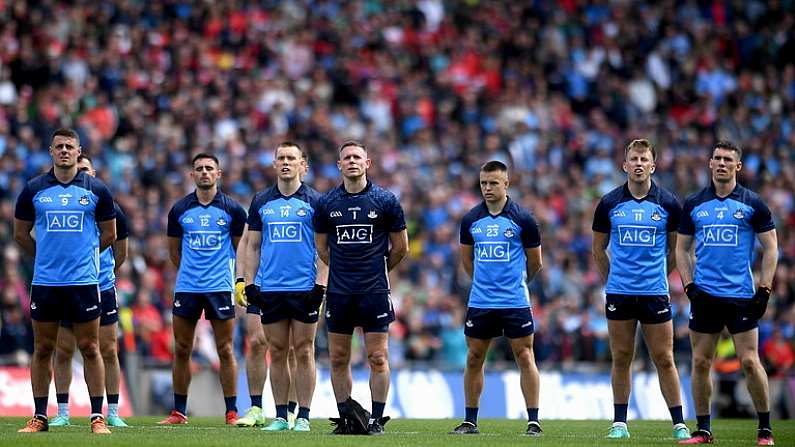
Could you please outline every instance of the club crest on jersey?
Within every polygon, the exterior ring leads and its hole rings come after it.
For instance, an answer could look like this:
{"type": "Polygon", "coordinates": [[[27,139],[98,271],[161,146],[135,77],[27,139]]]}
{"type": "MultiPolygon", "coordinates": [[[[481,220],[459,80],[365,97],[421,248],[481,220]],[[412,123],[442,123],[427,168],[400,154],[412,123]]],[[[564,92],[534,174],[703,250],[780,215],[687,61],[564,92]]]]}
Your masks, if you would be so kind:
{"type": "Polygon", "coordinates": [[[652,212],[651,219],[655,221],[660,221],[662,218],[658,211],[652,212]]]}
{"type": "Polygon", "coordinates": [[[378,215],[374,210],[370,210],[368,214],[367,215],[370,219],[374,219],[378,217],[378,215]]]}
{"type": "Polygon", "coordinates": [[[225,226],[227,222],[226,221],[223,217],[219,217],[216,223],[219,226],[225,226]]]}
{"type": "Polygon", "coordinates": [[[307,209],[302,207],[296,212],[297,216],[301,217],[305,217],[307,214],[307,209]]]}
{"type": "Polygon", "coordinates": [[[90,205],[88,204],[90,203],[88,197],[88,196],[84,195],[79,199],[78,203],[84,206],[90,205]]]}
{"type": "Polygon", "coordinates": [[[733,215],[734,218],[741,220],[744,218],[744,214],[742,210],[738,209],[733,215]]]}
{"type": "Polygon", "coordinates": [[[509,228],[505,230],[504,235],[507,238],[512,238],[515,234],[515,232],[510,228],[509,228]]]}

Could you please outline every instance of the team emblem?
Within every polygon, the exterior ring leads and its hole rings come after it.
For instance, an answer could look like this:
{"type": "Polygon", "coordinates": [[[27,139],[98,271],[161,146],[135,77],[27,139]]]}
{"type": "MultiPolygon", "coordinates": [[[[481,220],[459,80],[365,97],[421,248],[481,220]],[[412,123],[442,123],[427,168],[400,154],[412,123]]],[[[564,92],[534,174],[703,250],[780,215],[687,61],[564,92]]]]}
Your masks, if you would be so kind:
{"type": "Polygon", "coordinates": [[[505,230],[504,235],[507,238],[512,238],[515,234],[513,230],[509,228],[505,230]]]}
{"type": "Polygon", "coordinates": [[[662,217],[661,216],[658,212],[657,213],[656,211],[652,213],[651,218],[652,220],[656,221],[660,221],[662,217]]]}
{"type": "Polygon", "coordinates": [[[378,214],[373,210],[371,210],[367,215],[370,219],[374,219],[378,217],[378,214]]]}
{"type": "Polygon", "coordinates": [[[216,223],[219,226],[225,226],[226,224],[227,223],[223,217],[219,217],[216,223]]]}
{"type": "Polygon", "coordinates": [[[744,214],[742,210],[738,209],[733,215],[733,217],[740,220],[744,218],[744,214]]]}
{"type": "Polygon", "coordinates": [[[82,205],[85,206],[89,205],[90,202],[89,201],[88,196],[85,195],[81,197],[78,202],[82,205]]]}
{"type": "Polygon", "coordinates": [[[298,217],[303,217],[307,215],[307,212],[305,208],[300,208],[296,213],[298,217]]]}

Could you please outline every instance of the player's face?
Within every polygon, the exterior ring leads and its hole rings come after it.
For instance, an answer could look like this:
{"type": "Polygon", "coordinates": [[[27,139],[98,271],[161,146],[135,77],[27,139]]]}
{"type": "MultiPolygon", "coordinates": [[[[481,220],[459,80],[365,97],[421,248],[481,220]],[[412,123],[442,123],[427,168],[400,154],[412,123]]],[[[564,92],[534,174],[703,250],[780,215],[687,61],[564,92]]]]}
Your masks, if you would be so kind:
{"type": "Polygon", "coordinates": [[[738,158],[737,152],[730,150],[721,148],[717,148],[713,150],[713,155],[709,163],[709,167],[711,171],[713,181],[721,183],[727,183],[734,180],[737,172],[742,168],[742,163],[738,158]]]}
{"type": "Polygon", "coordinates": [[[644,148],[632,148],[627,153],[626,158],[623,164],[623,169],[627,174],[630,181],[642,183],[647,181],[656,168],[651,150],[644,148]]]}
{"type": "Polygon", "coordinates": [[[340,158],[337,164],[343,176],[347,178],[358,178],[363,176],[366,174],[366,170],[371,166],[371,160],[367,157],[367,153],[363,148],[356,146],[349,146],[340,151],[340,158]]]}
{"type": "Polygon", "coordinates": [[[89,175],[93,177],[95,177],[96,176],[96,172],[91,163],[89,160],[85,158],[79,161],[78,160],[77,166],[79,171],[84,171],[89,175]]]}
{"type": "Polygon", "coordinates": [[[494,203],[502,201],[506,197],[509,183],[508,179],[507,172],[499,171],[488,172],[480,171],[480,186],[483,197],[485,201],[494,203]]]}
{"type": "Polygon", "coordinates": [[[297,177],[302,178],[305,171],[306,162],[302,157],[300,150],[293,146],[282,146],[277,149],[273,165],[280,180],[291,180],[297,177]]]}
{"type": "Polygon", "coordinates": [[[202,158],[195,161],[191,175],[197,187],[197,188],[206,190],[214,187],[221,176],[221,171],[216,164],[215,161],[209,158],[202,158]]]}
{"type": "Polygon", "coordinates": [[[53,139],[49,150],[54,166],[61,168],[71,168],[77,164],[77,159],[81,152],[81,149],[76,139],[66,136],[56,135],[53,139]]]}

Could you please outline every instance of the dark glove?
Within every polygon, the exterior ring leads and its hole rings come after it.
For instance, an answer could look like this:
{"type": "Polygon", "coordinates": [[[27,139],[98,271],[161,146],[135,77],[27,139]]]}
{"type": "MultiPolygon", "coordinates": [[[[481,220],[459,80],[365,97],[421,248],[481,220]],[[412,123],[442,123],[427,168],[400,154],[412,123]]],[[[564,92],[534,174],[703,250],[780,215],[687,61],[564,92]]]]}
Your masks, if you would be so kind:
{"type": "Polygon", "coordinates": [[[690,283],[686,285],[684,289],[687,296],[689,300],[693,303],[697,301],[700,297],[700,290],[694,282],[690,282],[690,283]]]}
{"type": "Polygon", "coordinates": [[[246,298],[249,304],[252,304],[262,309],[263,305],[264,304],[259,290],[257,286],[253,284],[249,284],[244,288],[246,298]]]}
{"type": "Polygon", "coordinates": [[[772,292],[770,288],[762,286],[757,288],[757,289],[752,299],[752,317],[757,320],[761,319],[764,315],[772,292]]]}
{"type": "Polygon", "coordinates": [[[311,309],[318,310],[322,304],[326,291],[326,287],[319,284],[315,284],[313,288],[309,293],[308,299],[309,303],[311,309]]]}

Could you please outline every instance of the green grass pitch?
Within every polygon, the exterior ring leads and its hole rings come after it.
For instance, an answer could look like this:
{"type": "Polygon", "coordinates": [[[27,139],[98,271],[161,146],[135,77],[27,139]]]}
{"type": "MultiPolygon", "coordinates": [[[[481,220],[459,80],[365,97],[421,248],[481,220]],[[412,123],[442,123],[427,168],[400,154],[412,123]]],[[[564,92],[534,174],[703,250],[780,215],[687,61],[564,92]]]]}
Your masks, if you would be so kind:
{"type": "MultiPolygon", "coordinates": [[[[386,427],[386,435],[380,437],[358,436],[331,436],[328,420],[313,419],[311,433],[264,433],[258,429],[229,427],[224,425],[221,416],[214,418],[190,418],[190,425],[165,427],[156,425],[157,417],[136,417],[127,419],[133,426],[129,428],[114,428],[111,436],[92,435],[89,431],[87,418],[73,418],[74,426],[52,428],[49,433],[19,434],[15,431],[23,426],[26,418],[0,417],[0,446],[90,447],[95,446],[213,446],[236,447],[277,445],[281,447],[326,446],[453,446],[457,447],[484,446],[492,447],[521,445],[566,447],[571,446],[671,446],[676,444],[672,438],[670,421],[630,421],[631,439],[614,441],[604,438],[610,425],[608,421],[576,421],[556,420],[542,421],[544,432],[540,438],[529,438],[522,435],[526,423],[520,420],[492,419],[480,421],[481,435],[457,436],[446,434],[458,424],[459,420],[432,420],[400,419],[389,422],[386,427]]],[[[752,446],[756,444],[755,432],[756,420],[722,420],[712,422],[717,444],[724,446],[752,446]]],[[[795,446],[795,421],[774,421],[774,432],[777,446],[795,446]]],[[[688,421],[689,428],[695,426],[694,421],[688,421]]]]}

